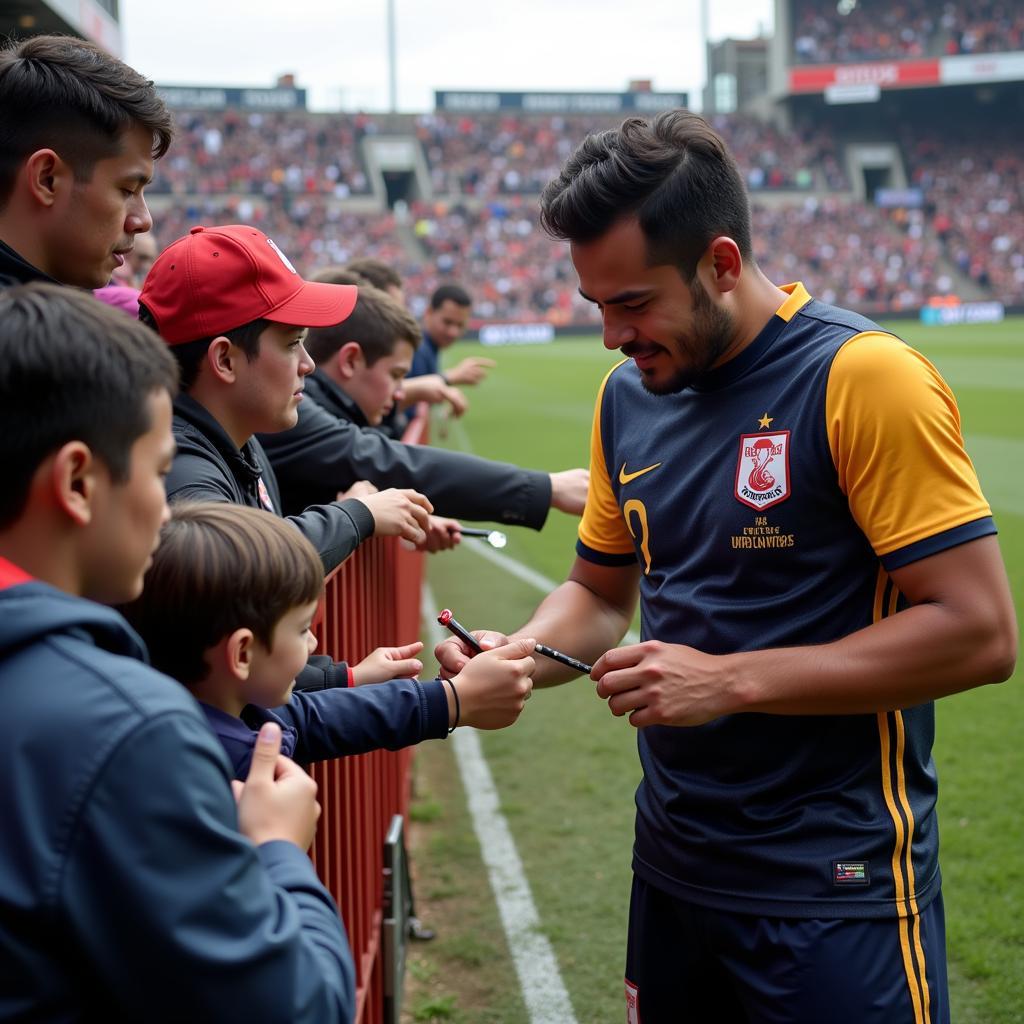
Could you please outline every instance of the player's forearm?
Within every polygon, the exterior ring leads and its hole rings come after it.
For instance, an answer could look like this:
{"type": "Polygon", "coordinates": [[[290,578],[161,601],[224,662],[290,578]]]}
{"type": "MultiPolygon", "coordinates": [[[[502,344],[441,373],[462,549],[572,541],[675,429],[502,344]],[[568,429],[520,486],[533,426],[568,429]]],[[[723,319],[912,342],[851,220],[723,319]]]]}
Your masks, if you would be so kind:
{"type": "Polygon", "coordinates": [[[1016,628],[1012,615],[966,615],[940,604],[924,604],[908,609],[835,642],[819,646],[769,650],[727,656],[729,683],[736,705],[732,710],[787,714],[859,714],[908,707],[974,687],[1005,680],[1012,673],[1016,655],[1016,628]]]}
{"type": "MultiPolygon", "coordinates": [[[[629,627],[633,609],[611,604],[577,581],[569,580],[561,585],[542,601],[529,621],[511,636],[516,637],[530,637],[590,664],[619,642],[629,627]]],[[[538,655],[533,680],[536,687],[556,685],[577,677],[578,673],[555,661],[538,655]]]]}

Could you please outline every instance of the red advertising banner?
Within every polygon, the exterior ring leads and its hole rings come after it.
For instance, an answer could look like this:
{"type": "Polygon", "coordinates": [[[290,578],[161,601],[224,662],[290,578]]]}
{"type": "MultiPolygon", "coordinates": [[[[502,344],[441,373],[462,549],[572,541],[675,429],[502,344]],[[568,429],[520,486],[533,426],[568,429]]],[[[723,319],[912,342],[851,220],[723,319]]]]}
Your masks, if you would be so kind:
{"type": "Polygon", "coordinates": [[[820,65],[792,68],[789,73],[789,92],[794,93],[823,93],[830,87],[876,86],[882,89],[928,86],[940,84],[940,59],[931,59],[900,61],[881,61],[843,65],[820,65]]]}

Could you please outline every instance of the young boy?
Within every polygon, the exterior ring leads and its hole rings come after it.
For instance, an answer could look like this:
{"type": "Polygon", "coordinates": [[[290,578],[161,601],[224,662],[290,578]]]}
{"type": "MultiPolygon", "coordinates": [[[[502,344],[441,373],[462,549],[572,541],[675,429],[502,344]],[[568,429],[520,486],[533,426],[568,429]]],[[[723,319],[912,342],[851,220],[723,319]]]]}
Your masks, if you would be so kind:
{"type": "Polygon", "coordinates": [[[532,643],[528,640],[477,656],[452,680],[394,680],[385,686],[293,693],[294,681],[316,644],[310,629],[322,586],[322,567],[313,547],[284,521],[260,510],[200,502],[175,505],[145,579],[143,594],[123,611],[146,642],[154,666],[183,683],[194,694],[227,752],[238,779],[247,774],[258,731],[268,721],[281,725],[283,752],[303,764],[378,748],[398,749],[428,738],[442,738],[460,724],[494,730],[514,723],[531,691],[532,643]],[[401,716],[394,714],[396,692],[400,694],[401,716]]]}
{"type": "MultiPolygon", "coordinates": [[[[386,292],[367,284],[360,284],[355,308],[346,320],[335,326],[312,329],[307,335],[306,346],[317,367],[306,384],[316,401],[332,402],[335,414],[360,428],[385,429],[381,426],[402,399],[404,382],[421,337],[419,326],[409,312],[386,292]]],[[[423,548],[431,553],[451,549],[461,541],[461,525],[457,520],[431,515],[428,520],[423,548]]],[[[354,277],[351,270],[329,269],[316,275],[318,281],[341,283],[354,277]]]]}
{"type": "Polygon", "coordinates": [[[313,377],[332,381],[343,394],[342,400],[352,422],[361,427],[378,427],[387,414],[402,397],[402,387],[421,339],[420,329],[412,315],[384,292],[372,286],[361,287],[352,313],[340,324],[310,330],[306,340],[306,348],[317,367],[313,377]]]}

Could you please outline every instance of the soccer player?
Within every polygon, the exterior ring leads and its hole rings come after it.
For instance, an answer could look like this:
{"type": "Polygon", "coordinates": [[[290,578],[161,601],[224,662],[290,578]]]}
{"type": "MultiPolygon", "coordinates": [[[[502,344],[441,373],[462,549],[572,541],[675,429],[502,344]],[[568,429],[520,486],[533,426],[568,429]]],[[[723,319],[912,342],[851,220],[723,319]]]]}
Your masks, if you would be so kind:
{"type": "Polygon", "coordinates": [[[124,267],[137,235],[149,231],[153,223],[142,194],[152,176],[154,161],[164,155],[174,135],[171,117],[151,82],[92,43],[66,36],[36,36],[0,49],[0,106],[3,134],[3,159],[0,163],[0,285],[43,279],[90,289],[106,286],[115,270],[124,267]]]}
{"type": "MultiPolygon", "coordinates": [[[[636,727],[641,761],[626,972],[627,1002],[645,1024],[679,1021],[942,1022],[949,1021],[932,747],[935,698],[1008,678],[1017,658],[1015,616],[991,514],[963,445],[955,400],[926,359],[866,318],[814,300],[801,283],[778,287],[761,273],[752,257],[748,203],[737,167],[721,140],[698,115],[676,110],[586,138],[542,196],[542,222],[553,236],[568,239],[582,294],[602,311],[605,346],[624,355],[599,390],[592,434],[591,486],[570,578],[541,603],[523,632],[591,661],[598,695],[636,727]],[[612,650],[631,620],[639,588],[645,642],[612,650]]],[[[444,669],[457,672],[472,652],[452,638],[437,648],[444,669]]],[[[567,678],[558,664],[539,659],[534,683],[551,685],[567,678]]],[[[481,632],[488,646],[505,638],[481,632]]]]}

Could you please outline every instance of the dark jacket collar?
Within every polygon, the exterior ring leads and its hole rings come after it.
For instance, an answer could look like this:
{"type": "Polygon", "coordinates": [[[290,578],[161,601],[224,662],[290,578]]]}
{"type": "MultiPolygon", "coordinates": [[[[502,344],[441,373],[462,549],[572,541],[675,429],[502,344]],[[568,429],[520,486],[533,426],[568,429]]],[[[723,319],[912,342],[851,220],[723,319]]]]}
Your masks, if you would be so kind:
{"type": "Polygon", "coordinates": [[[181,393],[174,400],[175,419],[197,431],[218,453],[242,485],[254,485],[263,472],[256,455],[255,443],[251,438],[240,450],[221,425],[207,409],[188,394],[181,393]]]}
{"type": "Polygon", "coordinates": [[[204,713],[211,728],[221,742],[233,767],[236,779],[245,780],[248,774],[260,727],[266,722],[273,722],[279,725],[282,731],[281,754],[290,758],[294,753],[297,740],[296,730],[270,711],[253,705],[246,705],[240,718],[200,701],[200,707],[204,713]]]}
{"type": "Polygon", "coordinates": [[[56,284],[60,283],[29,263],[12,248],[0,240],[0,287],[9,286],[36,281],[41,281],[56,284]]]}
{"type": "Polygon", "coordinates": [[[365,416],[356,402],[327,375],[317,368],[306,380],[306,390],[309,396],[320,405],[339,418],[349,421],[362,428],[370,426],[365,416]]]}

